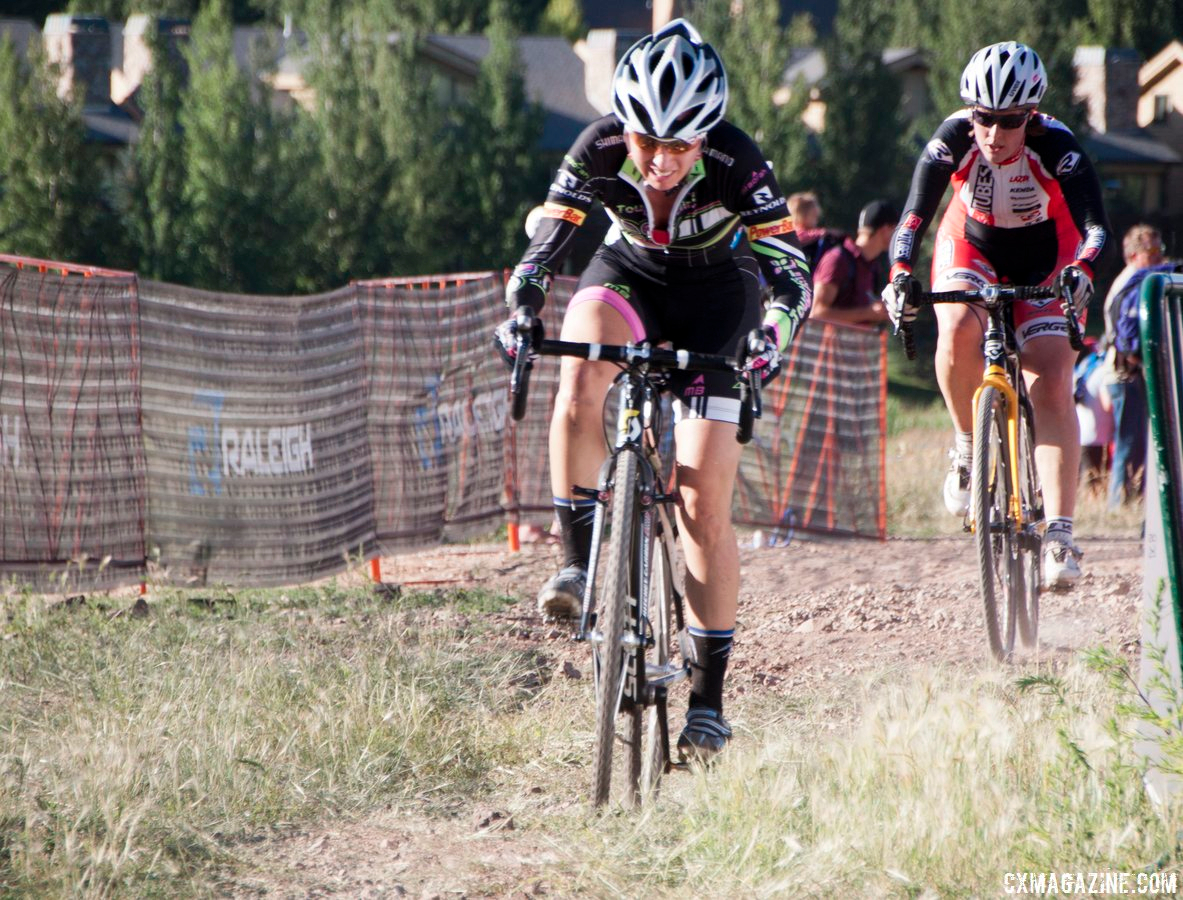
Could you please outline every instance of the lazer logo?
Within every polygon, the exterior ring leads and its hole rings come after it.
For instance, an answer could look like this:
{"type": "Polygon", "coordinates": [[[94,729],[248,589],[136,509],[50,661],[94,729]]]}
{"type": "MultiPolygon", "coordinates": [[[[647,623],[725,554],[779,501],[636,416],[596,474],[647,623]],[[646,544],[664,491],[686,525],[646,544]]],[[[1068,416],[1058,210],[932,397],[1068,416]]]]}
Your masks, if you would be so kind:
{"type": "Polygon", "coordinates": [[[1029,175],[1016,175],[1010,177],[1009,181],[1012,183],[1022,183],[1027,182],[1031,179],[1029,175]]]}

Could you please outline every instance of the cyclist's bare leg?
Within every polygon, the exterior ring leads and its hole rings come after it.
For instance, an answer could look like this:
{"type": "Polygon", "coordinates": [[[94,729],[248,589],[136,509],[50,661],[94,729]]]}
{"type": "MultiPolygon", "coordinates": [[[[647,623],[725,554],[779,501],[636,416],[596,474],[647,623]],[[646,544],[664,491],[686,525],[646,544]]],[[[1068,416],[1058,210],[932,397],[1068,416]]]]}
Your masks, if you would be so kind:
{"type": "Polygon", "coordinates": [[[1036,443],[1035,454],[1036,466],[1042,486],[1045,508],[1048,518],[1073,517],[1081,452],[1078,421],[1073,400],[1073,370],[1076,354],[1064,336],[1049,335],[1028,340],[1022,348],[1023,370],[1034,412],[1036,443]]]}
{"type": "MultiPolygon", "coordinates": [[[[571,497],[573,485],[595,487],[598,471],[607,454],[603,434],[603,401],[619,368],[612,364],[562,357],[560,379],[549,435],[549,446],[552,491],[554,497],[571,497]]],[[[613,344],[624,344],[634,339],[630,327],[621,314],[606,303],[591,301],[574,306],[565,317],[561,333],[561,340],[613,344]]]]}
{"type": "Polygon", "coordinates": [[[676,480],[681,500],[678,510],[678,524],[682,535],[687,573],[686,586],[690,625],[709,631],[726,631],[735,627],[739,583],[739,556],[731,516],[733,489],[742,448],[735,440],[735,426],[728,423],[698,419],[680,421],[675,430],[676,480]]]}
{"type": "MultiPolygon", "coordinates": [[[[981,347],[984,332],[980,313],[963,304],[937,304],[933,307],[938,323],[938,338],[934,364],[938,383],[956,431],[965,433],[973,431],[972,404],[974,392],[981,382],[983,363],[981,347]]],[[[940,290],[972,290],[978,286],[965,282],[941,283],[940,290]]]]}

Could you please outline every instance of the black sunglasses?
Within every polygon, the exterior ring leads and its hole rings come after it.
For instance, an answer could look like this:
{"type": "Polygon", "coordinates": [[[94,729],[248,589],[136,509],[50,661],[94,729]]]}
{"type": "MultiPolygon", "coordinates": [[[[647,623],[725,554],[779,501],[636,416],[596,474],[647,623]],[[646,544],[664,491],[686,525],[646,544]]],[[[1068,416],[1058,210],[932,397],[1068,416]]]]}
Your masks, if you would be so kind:
{"type": "Polygon", "coordinates": [[[1023,127],[1030,118],[1030,112],[1026,111],[1008,114],[994,113],[973,109],[972,113],[973,121],[987,128],[997,125],[1005,130],[1013,130],[1023,127]]]}

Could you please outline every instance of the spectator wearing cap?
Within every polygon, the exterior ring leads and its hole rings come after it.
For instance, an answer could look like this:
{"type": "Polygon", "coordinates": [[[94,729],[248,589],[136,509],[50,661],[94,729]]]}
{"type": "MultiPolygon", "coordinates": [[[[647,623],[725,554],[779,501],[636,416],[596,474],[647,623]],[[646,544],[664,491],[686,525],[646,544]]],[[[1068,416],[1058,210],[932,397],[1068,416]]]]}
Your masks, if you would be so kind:
{"type": "Polygon", "coordinates": [[[1138,326],[1138,306],[1142,283],[1148,275],[1176,271],[1175,264],[1167,261],[1161,232],[1152,226],[1142,224],[1133,226],[1123,238],[1123,251],[1127,265],[1119,275],[1106,300],[1106,332],[1111,344],[1107,358],[1112,365],[1112,376],[1107,385],[1112,404],[1115,425],[1114,448],[1108,496],[1110,510],[1142,497],[1147,447],[1148,411],[1138,326]]]}
{"type": "Polygon", "coordinates": [[[899,219],[898,209],[887,200],[873,200],[860,211],[857,234],[854,238],[847,237],[822,255],[813,273],[814,294],[811,319],[861,325],[877,325],[888,322],[887,311],[880,298],[875,261],[887,249],[899,219]]]}

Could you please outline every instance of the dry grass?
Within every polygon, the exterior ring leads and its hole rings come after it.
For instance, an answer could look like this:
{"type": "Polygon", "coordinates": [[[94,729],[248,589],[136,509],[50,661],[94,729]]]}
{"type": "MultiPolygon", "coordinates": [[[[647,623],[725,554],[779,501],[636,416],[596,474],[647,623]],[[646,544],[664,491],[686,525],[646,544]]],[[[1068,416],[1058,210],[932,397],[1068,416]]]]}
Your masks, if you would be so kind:
{"type": "Polygon", "coordinates": [[[787,735],[782,726],[771,726],[681,790],[669,792],[636,822],[610,818],[587,831],[587,858],[599,861],[585,876],[588,890],[632,896],[643,882],[646,896],[847,897],[978,897],[1003,895],[1006,872],[1178,870],[1178,812],[1152,809],[1142,789],[1128,727],[1114,715],[1116,697],[1103,678],[1077,667],[1061,677],[1040,676],[1022,690],[1001,670],[983,674],[967,684],[963,674],[927,672],[866,689],[849,698],[857,720],[852,729],[829,730],[823,720],[787,735]]]}
{"type": "MultiPolygon", "coordinates": [[[[941,497],[942,482],[949,465],[948,453],[953,441],[951,427],[943,403],[938,400],[923,406],[905,406],[889,402],[889,424],[887,444],[888,532],[897,536],[926,537],[961,533],[961,524],[946,513],[941,497]]],[[[1141,504],[1133,504],[1114,511],[1108,509],[1104,495],[1095,493],[1082,486],[1078,492],[1074,528],[1078,536],[1102,535],[1137,537],[1141,531],[1143,513],[1141,504]]]]}

